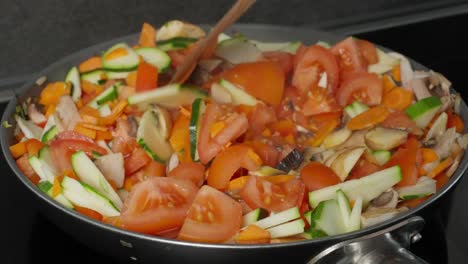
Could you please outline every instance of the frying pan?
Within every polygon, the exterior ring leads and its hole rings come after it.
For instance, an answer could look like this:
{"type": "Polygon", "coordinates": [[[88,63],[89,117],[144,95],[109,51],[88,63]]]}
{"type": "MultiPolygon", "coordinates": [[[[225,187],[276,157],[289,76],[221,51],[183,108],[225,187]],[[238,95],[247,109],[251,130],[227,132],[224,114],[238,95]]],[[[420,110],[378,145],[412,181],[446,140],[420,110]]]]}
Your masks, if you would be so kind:
{"type": "MultiPolygon", "coordinates": [[[[424,218],[431,217],[431,212],[439,204],[442,199],[446,199],[468,167],[468,155],[465,155],[457,170],[444,187],[427,200],[415,208],[374,226],[350,233],[310,240],[268,245],[243,245],[195,243],[162,238],[137,233],[116,228],[94,220],[62,206],[38,189],[17,167],[8,147],[15,142],[12,129],[2,127],[0,131],[0,140],[5,159],[18,178],[33,194],[41,212],[64,231],[88,246],[122,263],[273,263],[426,263],[408,250],[410,244],[418,241],[421,237],[419,233],[424,225],[424,218]]],[[[300,40],[307,44],[321,40],[333,43],[343,39],[343,36],[337,36],[311,29],[263,25],[239,25],[232,26],[230,31],[238,31],[252,39],[264,41],[283,41],[300,40]]],[[[134,44],[139,36],[135,34],[116,39],[81,50],[60,60],[43,70],[37,77],[47,76],[48,81],[62,81],[68,69],[93,55],[98,54],[117,42],[123,41],[134,44]]],[[[31,96],[37,96],[41,90],[35,83],[35,79],[13,92],[11,99],[3,114],[2,121],[7,121],[15,125],[13,117],[17,103],[31,96]]],[[[465,123],[468,123],[468,107],[463,101],[461,107],[461,115],[465,123]]],[[[412,60],[413,68],[427,70],[424,66],[412,60]]]]}

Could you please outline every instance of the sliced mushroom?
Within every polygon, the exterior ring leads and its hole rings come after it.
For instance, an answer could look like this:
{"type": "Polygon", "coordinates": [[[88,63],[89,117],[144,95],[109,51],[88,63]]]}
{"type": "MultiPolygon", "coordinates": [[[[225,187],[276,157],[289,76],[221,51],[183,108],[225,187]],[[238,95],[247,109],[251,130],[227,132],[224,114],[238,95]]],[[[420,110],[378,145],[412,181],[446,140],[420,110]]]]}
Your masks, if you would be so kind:
{"type": "Polygon", "coordinates": [[[367,147],[365,140],[365,136],[368,131],[369,130],[360,130],[352,133],[352,134],[343,144],[339,146],[340,150],[341,148],[356,147],[367,147]]]}
{"type": "Polygon", "coordinates": [[[451,82],[444,76],[441,74],[437,72],[431,71],[431,75],[429,78],[430,85],[429,86],[430,89],[438,88],[442,89],[441,90],[442,95],[449,95],[450,93],[451,82]]]}
{"type": "Polygon", "coordinates": [[[457,138],[457,142],[461,148],[466,149],[466,148],[468,144],[468,134],[464,134],[464,135],[457,138]]]}
{"type": "Polygon", "coordinates": [[[95,164],[102,173],[106,179],[113,182],[117,188],[123,187],[124,180],[125,176],[124,163],[124,159],[122,153],[113,153],[102,156],[98,158],[94,161],[95,164]]]}
{"type": "Polygon", "coordinates": [[[428,142],[430,140],[435,138],[436,139],[443,135],[446,130],[447,123],[448,119],[448,115],[444,112],[439,115],[439,116],[434,122],[433,124],[427,133],[424,142],[428,142]]]}
{"type": "Polygon", "coordinates": [[[396,208],[396,207],[398,203],[398,194],[394,189],[390,189],[371,201],[366,211],[378,210],[380,208],[396,208]]]}
{"type": "Polygon", "coordinates": [[[461,152],[457,155],[452,164],[447,170],[445,174],[450,178],[454,174],[458,167],[464,155],[464,151],[459,151],[461,152]]]}
{"type": "Polygon", "coordinates": [[[392,208],[377,208],[377,209],[369,211],[364,212],[361,216],[361,227],[364,228],[377,224],[392,218],[404,211],[407,211],[403,208],[398,209],[392,208]]]}
{"type": "Polygon", "coordinates": [[[161,26],[157,33],[156,40],[161,41],[171,39],[177,37],[182,37],[199,39],[205,37],[205,31],[198,26],[178,20],[167,21],[163,26],[161,26]]]}
{"type": "Polygon", "coordinates": [[[357,147],[346,151],[337,156],[335,160],[333,162],[330,167],[337,175],[342,181],[344,181],[363,153],[364,153],[365,149],[364,147],[357,147]]]}
{"type": "Polygon", "coordinates": [[[342,129],[335,131],[331,133],[324,139],[323,143],[323,147],[328,148],[332,148],[338,146],[342,144],[347,140],[349,139],[352,133],[351,130],[350,130],[346,128],[342,128],[342,129]]]}
{"type": "Polygon", "coordinates": [[[456,131],[454,127],[448,129],[437,139],[437,143],[434,147],[435,152],[438,154],[439,158],[443,159],[448,157],[451,153],[451,149],[453,142],[454,144],[459,136],[460,136],[456,131]]]}
{"type": "Polygon", "coordinates": [[[169,159],[167,163],[166,170],[166,175],[169,175],[170,170],[171,171],[179,165],[179,159],[177,153],[172,153],[172,154],[169,159]]]}
{"type": "Polygon", "coordinates": [[[31,121],[35,123],[35,124],[39,124],[43,123],[47,121],[46,117],[38,110],[35,104],[32,103],[28,105],[27,109],[27,113],[31,121]]]}
{"type": "Polygon", "coordinates": [[[396,129],[378,127],[369,131],[365,136],[365,142],[371,149],[376,150],[390,150],[404,143],[407,139],[408,133],[404,131],[396,129]]]}
{"type": "Polygon", "coordinates": [[[231,103],[232,101],[232,97],[228,90],[224,87],[221,85],[217,83],[213,83],[211,87],[211,95],[214,101],[218,103],[224,104],[225,103],[231,103]]]}
{"type": "Polygon", "coordinates": [[[76,124],[81,121],[81,117],[75,104],[72,98],[68,95],[65,95],[60,97],[59,101],[56,107],[56,110],[57,116],[61,123],[62,123],[65,130],[73,130],[76,124]]]}

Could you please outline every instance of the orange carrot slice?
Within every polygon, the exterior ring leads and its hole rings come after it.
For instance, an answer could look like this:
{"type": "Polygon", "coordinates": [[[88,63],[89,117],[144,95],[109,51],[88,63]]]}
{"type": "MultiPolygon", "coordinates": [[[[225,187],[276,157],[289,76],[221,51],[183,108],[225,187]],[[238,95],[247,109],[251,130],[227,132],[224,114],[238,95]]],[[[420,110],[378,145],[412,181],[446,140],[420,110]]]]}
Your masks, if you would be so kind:
{"type": "Polygon", "coordinates": [[[155,28],[149,24],[148,23],[144,23],[142,27],[142,28],[139,39],[139,46],[142,47],[154,47],[156,46],[155,41],[157,32],[155,28]]]}
{"type": "Polygon", "coordinates": [[[270,232],[255,225],[248,225],[246,229],[242,230],[235,238],[236,242],[242,244],[266,243],[270,241],[271,237],[270,232]]]}
{"type": "Polygon", "coordinates": [[[9,147],[11,153],[14,158],[16,159],[18,158],[27,152],[27,150],[25,142],[20,142],[16,144],[9,147]]]}
{"type": "Polygon", "coordinates": [[[382,104],[389,108],[390,108],[403,111],[404,110],[412,104],[413,96],[412,92],[403,88],[397,87],[395,87],[390,91],[383,96],[382,104]]]}
{"type": "Polygon", "coordinates": [[[102,61],[101,57],[95,56],[94,56],[85,61],[80,64],[78,68],[80,73],[88,72],[91,71],[102,68],[102,61]]]}
{"type": "Polygon", "coordinates": [[[448,168],[453,162],[454,161],[452,157],[448,157],[436,166],[433,170],[429,172],[427,176],[431,178],[433,178],[448,168]]]}
{"type": "Polygon", "coordinates": [[[315,134],[309,141],[309,145],[312,147],[316,147],[320,146],[326,137],[338,126],[339,122],[335,119],[331,119],[323,125],[317,130],[315,134]]]}
{"type": "Polygon", "coordinates": [[[371,108],[364,112],[356,116],[349,121],[347,125],[348,129],[353,130],[357,130],[370,128],[382,122],[387,118],[390,113],[388,109],[384,106],[379,105],[371,108]]]}

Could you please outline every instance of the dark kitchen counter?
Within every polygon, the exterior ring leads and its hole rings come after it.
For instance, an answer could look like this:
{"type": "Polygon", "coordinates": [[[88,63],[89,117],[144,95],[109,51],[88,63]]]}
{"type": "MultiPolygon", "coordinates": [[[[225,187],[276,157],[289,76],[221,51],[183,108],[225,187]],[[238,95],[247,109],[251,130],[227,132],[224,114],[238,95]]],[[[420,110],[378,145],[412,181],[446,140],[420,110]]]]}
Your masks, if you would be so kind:
{"type": "MultiPolygon", "coordinates": [[[[0,169],[3,186],[0,192],[0,210],[2,214],[0,218],[0,232],[3,241],[0,253],[2,263],[30,264],[45,263],[51,264],[66,263],[114,263],[110,259],[97,253],[93,250],[78,242],[53,225],[42,215],[37,211],[32,197],[11,172],[4,161],[0,159],[0,169]]],[[[405,54],[427,66],[446,75],[454,83],[454,87],[462,93],[464,100],[468,99],[468,94],[465,88],[468,84],[468,74],[464,73],[468,60],[468,55],[463,52],[468,43],[464,35],[464,27],[468,22],[468,15],[438,19],[438,20],[357,35],[405,54]]],[[[449,201],[444,202],[434,218],[430,219],[422,233],[423,239],[412,247],[414,252],[431,263],[465,263],[468,258],[468,226],[466,222],[468,218],[468,212],[465,208],[468,201],[468,178],[464,176],[449,201]]],[[[3,112],[4,105],[0,105],[0,112],[3,112]]]]}

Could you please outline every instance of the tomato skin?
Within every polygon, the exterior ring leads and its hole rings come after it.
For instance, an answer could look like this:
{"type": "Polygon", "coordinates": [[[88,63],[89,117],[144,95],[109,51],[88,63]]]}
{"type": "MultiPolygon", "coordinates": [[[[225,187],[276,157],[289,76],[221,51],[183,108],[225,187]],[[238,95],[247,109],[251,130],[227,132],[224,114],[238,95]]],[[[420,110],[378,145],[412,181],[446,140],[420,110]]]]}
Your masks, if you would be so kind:
{"type": "Polygon", "coordinates": [[[283,70],[286,76],[293,70],[294,64],[294,57],[291,53],[278,51],[272,51],[270,52],[265,52],[264,51],[263,56],[266,60],[273,61],[279,64],[280,66],[283,70]]]}
{"type": "Polygon", "coordinates": [[[345,81],[340,86],[336,95],[338,103],[342,106],[346,106],[347,104],[351,103],[358,97],[360,101],[366,104],[371,106],[380,104],[382,99],[383,89],[383,82],[377,75],[373,73],[361,72],[350,77],[345,81]]]}
{"type": "Polygon", "coordinates": [[[142,168],[146,176],[151,177],[160,177],[165,175],[166,170],[166,166],[158,161],[152,160],[142,168]]]}
{"type": "Polygon", "coordinates": [[[198,163],[190,162],[183,162],[169,172],[168,177],[175,177],[173,178],[188,180],[194,183],[198,187],[202,186],[205,179],[205,168],[202,164],[198,163]]]}
{"type": "Polygon", "coordinates": [[[213,139],[211,136],[211,127],[218,119],[224,115],[220,105],[212,103],[208,104],[202,117],[199,139],[197,147],[200,159],[203,164],[207,164],[213,158],[222,150],[227,143],[232,142],[247,131],[248,126],[249,126],[247,118],[244,114],[233,113],[222,122],[225,122],[225,126],[213,139]]]}
{"type": "Polygon", "coordinates": [[[155,89],[157,87],[158,83],[158,69],[152,65],[148,63],[143,60],[141,60],[138,66],[137,70],[136,87],[136,91],[139,92],[155,89]]]}
{"type": "Polygon", "coordinates": [[[283,183],[275,184],[256,176],[250,176],[240,194],[241,198],[245,201],[248,206],[252,208],[263,208],[271,212],[278,212],[297,206],[301,206],[305,192],[305,185],[300,179],[293,179],[283,183]]]}
{"type": "Polygon", "coordinates": [[[156,234],[180,227],[183,223],[187,212],[197,192],[197,187],[191,182],[174,178],[162,177],[151,177],[143,181],[134,185],[125,201],[121,214],[122,225],[126,229],[133,231],[150,234],[156,234]]]}
{"type": "Polygon", "coordinates": [[[379,62],[379,58],[378,57],[376,48],[374,44],[366,40],[358,39],[356,41],[359,48],[360,52],[369,65],[375,64],[379,62]]]}
{"type": "Polygon", "coordinates": [[[382,127],[388,128],[403,129],[407,130],[411,133],[417,135],[421,135],[424,133],[423,132],[416,124],[405,112],[401,111],[394,111],[390,113],[390,114],[381,124],[382,127]]]}
{"type": "Polygon", "coordinates": [[[338,61],[340,72],[340,79],[345,80],[356,73],[367,72],[367,64],[360,51],[358,46],[356,42],[352,37],[349,37],[344,40],[336,44],[331,48],[331,52],[335,55],[338,61]]]}
{"type": "Polygon", "coordinates": [[[335,93],[339,80],[339,71],[338,64],[333,54],[327,49],[318,45],[314,45],[307,48],[301,58],[299,58],[293,75],[292,84],[303,94],[312,89],[317,89],[321,71],[327,72],[327,91],[332,94],[335,93]]]}
{"type": "Polygon", "coordinates": [[[36,174],[34,170],[31,166],[28,160],[28,154],[23,154],[21,157],[16,160],[16,164],[23,174],[33,182],[33,184],[38,185],[39,181],[40,181],[40,177],[36,174]]]}
{"type": "Polygon", "coordinates": [[[267,125],[277,121],[278,119],[274,110],[270,107],[266,105],[262,104],[257,104],[254,108],[250,115],[248,116],[249,126],[248,130],[248,134],[252,136],[257,136],[257,135],[262,133],[267,126],[267,125]]]}
{"type": "Polygon", "coordinates": [[[276,105],[280,103],[283,96],[285,77],[284,71],[279,64],[273,61],[257,61],[259,62],[244,63],[235,65],[234,67],[226,71],[221,74],[222,78],[226,79],[231,82],[243,88],[247,93],[269,104],[276,105]]]}
{"type": "Polygon", "coordinates": [[[335,172],[328,167],[318,162],[312,161],[303,168],[300,173],[301,178],[307,188],[308,192],[320,189],[326,187],[338,184],[342,181],[340,179],[335,173],[335,172]]]}
{"type": "Polygon", "coordinates": [[[141,148],[135,148],[131,154],[131,155],[125,158],[124,161],[125,175],[127,176],[132,174],[136,172],[146,165],[151,161],[151,159],[145,151],[141,148]]]}
{"type": "Polygon", "coordinates": [[[244,145],[235,145],[228,148],[216,156],[210,167],[209,174],[207,180],[207,184],[217,189],[225,189],[228,187],[230,179],[239,168],[244,168],[250,170],[257,170],[261,164],[259,161],[252,159],[252,155],[256,155],[251,148],[244,145]]]}
{"type": "Polygon", "coordinates": [[[346,179],[349,180],[358,179],[369,175],[382,169],[381,166],[379,166],[370,162],[366,159],[362,159],[358,161],[358,162],[352,170],[348,178],[346,179]]]}
{"type": "Polygon", "coordinates": [[[181,229],[178,238],[182,240],[197,242],[223,242],[234,236],[240,229],[242,222],[242,206],[236,201],[227,195],[205,184],[198,192],[190,208],[187,213],[187,216],[181,229]]]}
{"type": "Polygon", "coordinates": [[[383,167],[388,168],[397,165],[401,166],[402,174],[402,180],[395,185],[399,187],[413,185],[418,181],[418,169],[422,161],[420,150],[420,144],[418,140],[413,137],[409,137],[409,138],[405,145],[397,150],[390,159],[383,167]]]}
{"type": "Polygon", "coordinates": [[[262,160],[264,165],[269,165],[267,166],[275,167],[279,161],[279,156],[280,154],[272,144],[269,144],[260,140],[254,140],[252,141],[248,141],[244,142],[244,144],[252,148],[256,154],[258,154],[261,159],[262,160]]]}

